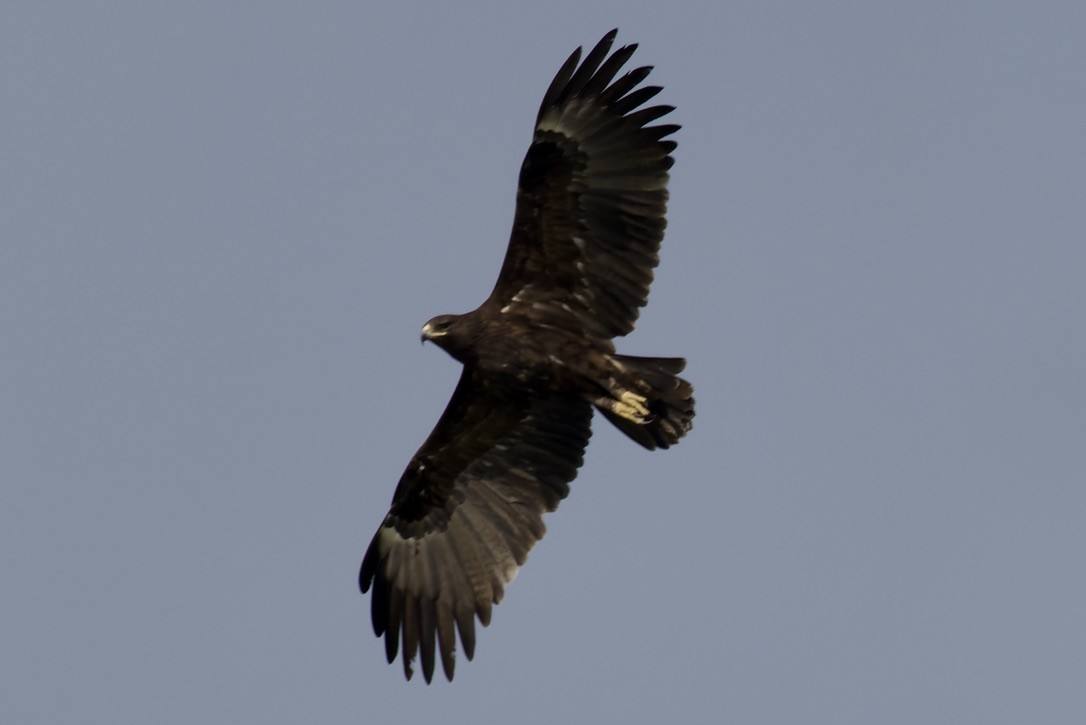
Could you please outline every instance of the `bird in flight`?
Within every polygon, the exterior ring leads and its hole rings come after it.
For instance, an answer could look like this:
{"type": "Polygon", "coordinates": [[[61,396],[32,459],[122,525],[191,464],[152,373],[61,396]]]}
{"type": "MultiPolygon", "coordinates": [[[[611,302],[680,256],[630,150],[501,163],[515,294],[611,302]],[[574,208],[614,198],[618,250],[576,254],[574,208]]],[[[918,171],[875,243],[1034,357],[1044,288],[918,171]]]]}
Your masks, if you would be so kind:
{"type": "Polygon", "coordinates": [[[647,297],[665,228],[668,175],[677,124],[650,125],[674,109],[665,105],[645,106],[662,88],[641,85],[652,69],[643,66],[618,75],[637,47],[631,44],[611,52],[617,30],[612,30],[581,60],[581,47],[569,55],[546,91],[536,121],[533,138],[521,168],[511,237],[496,286],[479,308],[465,314],[436,316],[424,325],[421,334],[463,364],[463,372],[445,411],[398,481],[390,508],[364,556],[359,576],[362,592],[372,590],[371,609],[374,632],[383,639],[389,664],[400,653],[408,680],[418,656],[425,681],[431,682],[437,656],[449,681],[453,679],[457,633],[466,658],[474,657],[476,617],[484,627],[532,547],[545,533],[542,515],[558,507],[582,463],[594,409],[646,449],[667,448],[689,431],[694,414],[693,387],[678,375],[686,366],[683,358],[617,355],[612,339],[629,334],[647,297]]]}

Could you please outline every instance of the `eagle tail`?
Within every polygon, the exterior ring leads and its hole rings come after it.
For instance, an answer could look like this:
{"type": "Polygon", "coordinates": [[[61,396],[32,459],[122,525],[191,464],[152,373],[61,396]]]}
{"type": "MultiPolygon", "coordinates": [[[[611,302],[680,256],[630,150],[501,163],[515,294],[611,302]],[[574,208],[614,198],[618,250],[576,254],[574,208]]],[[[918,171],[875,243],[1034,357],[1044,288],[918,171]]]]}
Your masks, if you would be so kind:
{"type": "Polygon", "coordinates": [[[641,357],[613,355],[614,376],[609,379],[605,389],[609,392],[593,401],[603,415],[630,438],[647,449],[667,448],[676,443],[691,428],[694,415],[693,385],[677,376],[686,367],[684,358],[641,357]]]}

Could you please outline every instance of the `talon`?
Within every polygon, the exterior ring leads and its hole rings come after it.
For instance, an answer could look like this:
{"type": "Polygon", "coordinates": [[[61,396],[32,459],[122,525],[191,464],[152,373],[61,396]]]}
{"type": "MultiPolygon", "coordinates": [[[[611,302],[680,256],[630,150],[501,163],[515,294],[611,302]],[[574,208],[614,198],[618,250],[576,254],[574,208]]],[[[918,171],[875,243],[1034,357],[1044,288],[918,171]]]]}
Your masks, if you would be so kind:
{"type": "MultiPolygon", "coordinates": [[[[639,395],[628,390],[623,390],[620,395],[619,402],[634,412],[638,418],[644,419],[650,417],[650,410],[644,405],[647,401],[646,397],[639,395]]],[[[628,414],[623,417],[630,417],[628,414]]]]}

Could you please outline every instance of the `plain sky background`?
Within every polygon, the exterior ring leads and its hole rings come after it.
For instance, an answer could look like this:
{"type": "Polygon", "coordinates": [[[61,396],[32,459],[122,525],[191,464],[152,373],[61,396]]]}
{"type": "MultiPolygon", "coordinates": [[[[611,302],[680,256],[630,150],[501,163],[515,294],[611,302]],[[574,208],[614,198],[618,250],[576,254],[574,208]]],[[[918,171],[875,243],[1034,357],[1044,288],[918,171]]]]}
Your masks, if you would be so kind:
{"type": "Polygon", "coordinates": [[[1086,8],[1084,3],[556,2],[429,3],[4,2],[0,17],[0,718],[6,723],[732,722],[737,723],[1078,723],[1086,720],[1086,8]],[[355,581],[358,564],[406,463],[444,409],[460,367],[434,346],[419,348],[419,326],[434,314],[470,310],[488,294],[505,251],[518,170],[542,92],[568,53],[618,25],[681,122],[669,225],[651,301],[623,352],[687,356],[699,406],[693,434],[671,451],[648,454],[599,421],[584,469],[479,641],[476,659],[429,687],[386,664],[355,581]]]}

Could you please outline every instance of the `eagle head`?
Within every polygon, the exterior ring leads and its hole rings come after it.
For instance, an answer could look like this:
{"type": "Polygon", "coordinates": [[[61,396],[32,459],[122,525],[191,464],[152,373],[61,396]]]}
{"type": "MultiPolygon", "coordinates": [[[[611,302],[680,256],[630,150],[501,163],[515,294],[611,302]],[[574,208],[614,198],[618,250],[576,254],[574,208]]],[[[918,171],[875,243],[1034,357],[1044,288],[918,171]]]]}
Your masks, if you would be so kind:
{"type": "Polygon", "coordinates": [[[470,321],[466,320],[466,315],[445,314],[434,317],[423,326],[421,333],[421,342],[431,341],[459,360],[464,361],[464,354],[471,345],[472,337],[470,321]]]}

